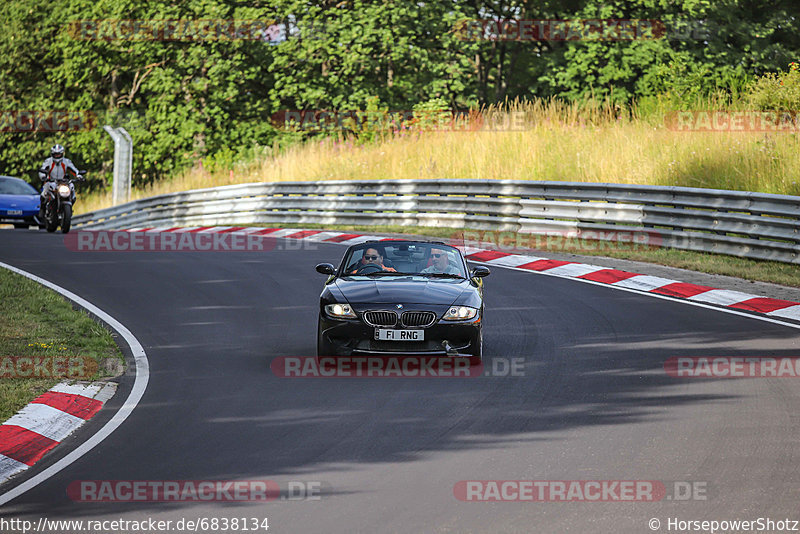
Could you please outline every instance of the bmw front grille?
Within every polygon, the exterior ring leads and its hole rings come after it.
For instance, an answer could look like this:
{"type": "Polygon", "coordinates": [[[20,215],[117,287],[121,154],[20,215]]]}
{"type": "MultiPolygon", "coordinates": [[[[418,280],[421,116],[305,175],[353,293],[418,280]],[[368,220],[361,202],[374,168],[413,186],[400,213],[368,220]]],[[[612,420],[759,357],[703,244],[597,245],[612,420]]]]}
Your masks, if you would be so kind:
{"type": "Polygon", "coordinates": [[[401,319],[403,325],[409,327],[427,327],[433,324],[436,319],[436,314],[428,311],[407,311],[402,314],[401,319]]]}
{"type": "Polygon", "coordinates": [[[397,314],[393,311],[368,311],[364,313],[364,321],[371,326],[395,326],[397,322],[397,314]]]}

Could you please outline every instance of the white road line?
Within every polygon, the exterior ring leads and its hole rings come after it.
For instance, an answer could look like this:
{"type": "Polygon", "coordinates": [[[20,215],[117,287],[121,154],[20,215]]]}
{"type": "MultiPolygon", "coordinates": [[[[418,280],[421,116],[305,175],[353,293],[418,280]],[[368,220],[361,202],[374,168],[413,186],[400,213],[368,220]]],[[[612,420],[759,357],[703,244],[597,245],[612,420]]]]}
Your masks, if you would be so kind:
{"type": "MultiPolygon", "coordinates": [[[[616,290],[629,292],[635,294],[664,300],[679,304],[684,304],[694,306],[738,316],[775,324],[800,330],[800,324],[790,323],[764,316],[757,315],[734,309],[721,307],[714,305],[697,302],[681,298],[674,298],[656,293],[629,288],[625,287],[621,287],[617,284],[611,284],[580,278],[569,277],[556,274],[551,274],[547,271],[533,271],[526,269],[501,265],[495,265],[499,268],[508,269],[520,272],[532,273],[537,275],[557,277],[566,280],[570,280],[581,283],[589,284],[616,290]]],[[[491,267],[492,263],[468,260],[471,263],[484,264],[491,267]]]]}
{"type": "Polygon", "coordinates": [[[149,363],[142,345],[124,325],[98,307],[79,296],[51,282],[32,274],[7,264],[0,262],[0,267],[5,268],[35,281],[59,293],[101,319],[119,334],[129,346],[135,362],[135,377],[133,386],[127,399],[111,419],[99,430],[87,440],[54,464],[0,496],[0,506],[19,496],[42,483],[76,461],[99,444],[116,430],[135,409],[145,392],[149,379],[149,363]]]}
{"type": "MultiPolygon", "coordinates": [[[[651,292],[654,289],[680,281],[640,274],[625,280],[614,283],[608,283],[558,274],[551,269],[544,271],[535,271],[528,269],[523,269],[516,266],[548,258],[541,258],[519,255],[511,255],[487,261],[467,260],[468,262],[540,275],[549,276],[618,290],[703,308],[780,325],[800,330],[800,324],[790,323],[768,317],[766,315],[800,320],[800,305],[793,306],[771,312],[761,316],[734,309],[693,301],[685,298],[675,298],[651,292]],[[636,278],[643,279],[639,283],[621,284],[627,280],[631,280],[636,278]],[[521,260],[511,260],[516,256],[521,260]]],[[[363,241],[354,239],[342,242],[328,242],[332,244],[348,246],[363,241]]],[[[470,248],[470,252],[461,251],[465,256],[471,253],[481,252],[487,249],[470,248]]]]}
{"type": "MultiPolygon", "coordinates": [[[[466,259],[468,262],[540,275],[550,276],[599,286],[689,305],[763,321],[800,330],[800,325],[779,320],[766,316],[779,317],[800,320],[800,305],[793,306],[771,312],[761,316],[734,309],[699,302],[683,298],[675,298],[651,292],[652,290],[680,281],[640,274],[611,284],[568,275],[560,274],[553,268],[543,271],[535,271],[528,269],[522,269],[517,266],[539,260],[549,259],[513,254],[484,262],[466,259]]],[[[328,242],[332,244],[348,246],[370,239],[375,239],[377,236],[363,236],[354,239],[336,243],[328,242]]],[[[463,246],[459,247],[465,256],[487,250],[483,249],[468,247],[469,251],[463,246]]],[[[741,294],[753,298],[758,297],[754,295],[741,294]]],[[[606,267],[597,270],[610,269],[606,267]]]]}

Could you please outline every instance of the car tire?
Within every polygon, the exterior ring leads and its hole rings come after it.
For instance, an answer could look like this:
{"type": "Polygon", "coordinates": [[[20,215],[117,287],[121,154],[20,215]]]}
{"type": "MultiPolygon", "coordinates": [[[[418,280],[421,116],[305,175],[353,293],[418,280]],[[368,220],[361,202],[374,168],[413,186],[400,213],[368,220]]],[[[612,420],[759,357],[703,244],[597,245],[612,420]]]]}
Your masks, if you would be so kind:
{"type": "Polygon", "coordinates": [[[469,362],[470,360],[470,366],[477,366],[482,364],[482,327],[476,339],[476,341],[471,348],[469,362]]]}
{"type": "Polygon", "coordinates": [[[334,355],[333,346],[325,340],[321,328],[321,326],[318,322],[317,354],[317,358],[334,355]]]}

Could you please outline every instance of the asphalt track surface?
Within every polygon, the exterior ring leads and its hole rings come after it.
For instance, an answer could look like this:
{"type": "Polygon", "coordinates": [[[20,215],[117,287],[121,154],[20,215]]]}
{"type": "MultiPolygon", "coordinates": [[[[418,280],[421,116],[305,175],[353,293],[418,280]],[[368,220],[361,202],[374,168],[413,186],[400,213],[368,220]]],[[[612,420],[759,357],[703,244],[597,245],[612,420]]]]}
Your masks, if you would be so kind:
{"type": "MultiPolygon", "coordinates": [[[[667,532],[667,520],[800,519],[800,379],[676,379],[664,373],[663,362],[671,356],[798,356],[798,329],[576,281],[496,268],[486,281],[485,358],[524,358],[524,376],[422,379],[284,379],[269,370],[273,357],[314,355],[317,305],[324,278],[313,270],[316,262],[340,260],[344,246],[309,243],[266,252],[70,252],[59,234],[0,230],[0,260],[42,277],[84,297],[126,325],[146,348],[151,378],[142,401],[122,426],[81,459],[0,509],[0,518],[172,520],[212,517],[268,517],[271,532],[652,532],[647,521],[658,517],[667,532]],[[72,481],[90,480],[256,480],[323,482],[319,501],[280,500],[268,503],[77,503],[68,498],[65,489],[72,481]],[[460,480],[655,480],[705,483],[707,500],[643,502],[460,502],[452,488],[460,480]]],[[[108,420],[130,389],[129,377],[106,409],[41,462],[1,488],[3,492],[47,467],[108,420]]]]}

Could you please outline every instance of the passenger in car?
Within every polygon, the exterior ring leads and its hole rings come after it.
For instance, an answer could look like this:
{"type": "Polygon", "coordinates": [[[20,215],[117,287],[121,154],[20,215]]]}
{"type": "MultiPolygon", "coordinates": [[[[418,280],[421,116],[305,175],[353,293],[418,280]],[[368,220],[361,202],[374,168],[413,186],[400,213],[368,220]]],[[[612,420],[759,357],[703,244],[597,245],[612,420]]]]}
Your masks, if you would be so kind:
{"type": "Polygon", "coordinates": [[[461,274],[458,268],[450,264],[449,256],[447,251],[442,249],[432,248],[431,250],[432,264],[428,267],[422,270],[421,273],[438,273],[461,274]]]}

